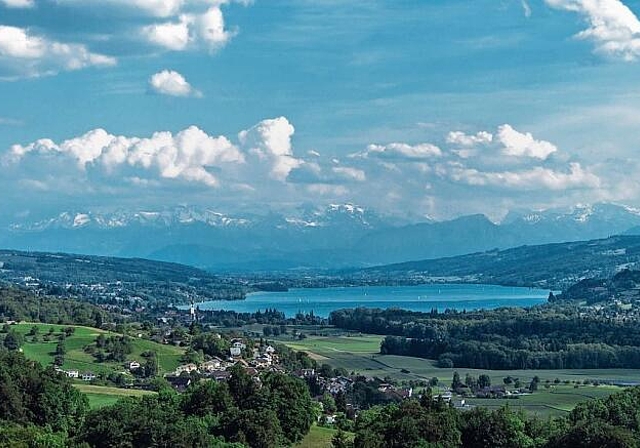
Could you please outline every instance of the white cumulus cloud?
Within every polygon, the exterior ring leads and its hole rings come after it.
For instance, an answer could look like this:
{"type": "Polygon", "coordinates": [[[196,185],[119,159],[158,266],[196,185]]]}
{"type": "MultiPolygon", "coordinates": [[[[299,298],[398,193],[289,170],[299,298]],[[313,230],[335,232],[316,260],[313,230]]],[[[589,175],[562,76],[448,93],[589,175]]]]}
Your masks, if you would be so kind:
{"type": "Polygon", "coordinates": [[[290,172],[301,165],[302,161],[294,156],[291,142],[291,138],[295,132],[294,126],[284,117],[278,117],[280,118],[264,120],[255,126],[239,133],[239,139],[241,144],[252,154],[268,166],[270,176],[274,179],[281,181],[285,181],[290,172]]]}
{"type": "Polygon", "coordinates": [[[151,43],[162,47],[168,50],[177,51],[181,51],[187,48],[191,39],[189,33],[189,19],[185,16],[181,16],[177,22],[168,22],[150,25],[143,28],[142,33],[151,43]]]}
{"type": "Polygon", "coordinates": [[[85,45],[72,43],[64,43],[50,40],[43,36],[33,34],[29,30],[17,27],[0,25],[0,67],[5,73],[4,77],[21,76],[35,76],[80,69],[92,66],[113,66],[118,62],[115,58],[89,51],[85,45]]]}
{"type": "Polygon", "coordinates": [[[597,52],[608,56],[620,58],[627,61],[635,61],[640,55],[640,22],[631,9],[619,0],[545,0],[548,5],[554,8],[575,12],[582,16],[588,24],[588,28],[578,33],[576,37],[594,42],[597,52]]]}
{"type": "MultiPolygon", "coordinates": [[[[306,163],[294,155],[291,139],[296,130],[285,117],[264,120],[239,134],[237,144],[224,136],[213,136],[193,125],[177,133],[159,131],[148,137],[115,135],[101,128],[94,129],[82,135],[58,142],[45,137],[28,144],[16,144],[0,155],[0,162],[6,179],[50,190],[73,190],[73,185],[84,184],[88,191],[110,191],[116,185],[120,188],[139,186],[166,188],[182,188],[191,185],[197,187],[223,187],[236,191],[255,191],[263,188],[276,189],[286,185],[290,172],[306,163]]],[[[351,181],[364,178],[364,174],[356,169],[339,169],[333,172],[335,178],[351,181]]]]}
{"type": "Polygon", "coordinates": [[[501,151],[506,155],[521,157],[529,157],[543,160],[548,158],[552,154],[557,151],[557,147],[551,143],[543,140],[535,140],[531,133],[521,133],[506,123],[498,128],[497,138],[504,146],[501,151]]]}
{"type": "Polygon", "coordinates": [[[154,24],[143,27],[142,34],[150,42],[167,50],[180,51],[191,49],[203,48],[209,51],[214,51],[226,45],[235,33],[226,29],[224,17],[219,5],[214,5],[202,14],[183,13],[176,20],[154,24]]]}
{"type": "Polygon", "coordinates": [[[147,138],[115,136],[102,129],[95,129],[81,136],[64,141],[58,144],[49,139],[42,139],[25,146],[13,145],[3,159],[5,168],[28,164],[58,166],[54,161],[66,160],[74,162],[79,172],[110,177],[119,176],[130,179],[173,179],[198,183],[213,187],[219,184],[213,168],[228,164],[242,164],[246,160],[242,152],[224,136],[212,137],[194,125],[174,135],[169,132],[158,132],[147,138]]]}
{"type": "Polygon", "coordinates": [[[194,89],[180,73],[172,70],[164,70],[151,76],[149,83],[150,86],[153,91],[159,94],[180,97],[200,97],[203,95],[198,90],[194,89]]]}
{"type": "MultiPolygon", "coordinates": [[[[54,24],[39,19],[37,30],[24,25],[11,23],[0,25],[0,80],[4,80],[55,74],[62,71],[75,70],[93,66],[111,66],[117,63],[116,55],[122,54],[125,47],[127,55],[148,55],[149,45],[158,48],[156,55],[167,51],[200,51],[212,53],[224,47],[238,32],[237,28],[227,26],[222,8],[231,4],[249,5],[253,0],[98,0],[94,1],[78,0],[43,0],[42,11],[60,9],[56,13],[83,16],[90,10],[92,19],[96,18],[104,24],[105,30],[97,31],[91,20],[78,19],[73,27],[62,30],[54,24]],[[100,45],[106,55],[88,49],[98,41],[100,45]],[[55,40],[48,35],[56,36],[55,40]]],[[[40,4],[35,0],[0,0],[0,10],[6,8],[35,8],[40,4]]]]}

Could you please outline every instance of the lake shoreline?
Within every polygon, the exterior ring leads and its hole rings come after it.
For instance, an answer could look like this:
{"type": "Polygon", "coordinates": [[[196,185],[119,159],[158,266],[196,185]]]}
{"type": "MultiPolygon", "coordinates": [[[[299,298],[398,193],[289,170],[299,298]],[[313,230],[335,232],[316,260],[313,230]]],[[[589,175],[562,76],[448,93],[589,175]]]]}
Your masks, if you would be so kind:
{"type": "Polygon", "coordinates": [[[261,311],[267,309],[274,309],[284,312],[287,317],[292,317],[299,313],[311,313],[321,317],[328,317],[331,311],[338,309],[362,307],[371,308],[400,308],[412,311],[430,311],[434,309],[441,311],[448,309],[462,310],[493,309],[503,307],[524,307],[538,305],[546,302],[551,291],[537,288],[479,284],[455,283],[431,283],[422,285],[402,286],[344,286],[321,288],[292,288],[287,291],[259,291],[248,293],[246,299],[239,301],[206,301],[195,304],[200,310],[224,310],[245,313],[261,311]]]}

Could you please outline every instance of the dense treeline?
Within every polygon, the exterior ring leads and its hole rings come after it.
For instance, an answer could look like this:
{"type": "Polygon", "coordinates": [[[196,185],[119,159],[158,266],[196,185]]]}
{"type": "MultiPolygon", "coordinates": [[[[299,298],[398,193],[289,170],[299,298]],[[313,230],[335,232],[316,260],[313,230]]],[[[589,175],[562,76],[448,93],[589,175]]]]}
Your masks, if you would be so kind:
{"type": "Polygon", "coordinates": [[[315,417],[312,402],[307,389],[302,381],[282,374],[269,374],[264,376],[260,386],[240,368],[234,368],[232,377],[227,384],[210,381],[199,383],[182,395],[178,395],[170,391],[163,391],[158,395],[120,401],[115,405],[89,413],[82,437],[91,447],[136,447],[159,446],[185,447],[236,446],[229,443],[238,443],[246,446],[262,448],[289,445],[301,440],[307,433],[315,417]]]}
{"type": "Polygon", "coordinates": [[[99,327],[105,322],[112,322],[117,321],[118,317],[92,304],[68,299],[63,299],[47,296],[37,296],[16,287],[0,285],[0,321],[12,320],[59,324],[66,325],[82,325],[99,327]]]}
{"type": "MultiPolygon", "coordinates": [[[[428,447],[451,448],[461,447],[470,448],[560,448],[573,447],[596,448],[631,448],[640,446],[640,389],[634,388],[611,396],[605,399],[592,400],[578,405],[567,417],[546,420],[530,419],[522,412],[515,412],[506,407],[492,412],[484,408],[476,408],[460,413],[441,401],[434,400],[429,396],[424,396],[420,402],[413,400],[364,411],[356,421],[355,448],[395,448],[428,447]]],[[[349,446],[348,442],[338,436],[334,440],[334,446],[349,446]]]]}
{"type": "Polygon", "coordinates": [[[264,311],[250,312],[238,312],[230,310],[202,310],[198,308],[197,311],[198,317],[198,321],[203,324],[208,324],[227,327],[239,327],[252,324],[281,325],[323,325],[327,323],[326,318],[316,316],[313,312],[309,313],[297,313],[295,317],[287,318],[284,313],[275,309],[265,309],[264,311]]]}
{"type": "Polygon", "coordinates": [[[89,411],[86,397],[73,387],[69,379],[51,369],[43,369],[39,364],[26,360],[22,354],[15,352],[0,352],[0,447],[95,447],[99,448],[144,447],[237,447],[246,446],[260,448],[288,446],[301,440],[307,433],[315,417],[315,409],[304,381],[280,373],[268,373],[258,382],[238,366],[233,368],[231,377],[226,384],[213,381],[197,382],[181,395],[165,388],[155,395],[124,399],[111,406],[89,411]]]}
{"type": "Polygon", "coordinates": [[[17,352],[0,351],[0,420],[3,424],[0,430],[0,442],[6,441],[5,431],[15,431],[15,425],[46,427],[49,432],[75,436],[81,432],[88,409],[88,402],[85,396],[72,386],[70,382],[66,377],[56,373],[52,368],[45,369],[36,362],[26,360],[23,355],[17,352]]]}
{"type": "Polygon", "coordinates": [[[369,333],[388,335],[381,345],[381,353],[412,356],[439,360],[442,367],[464,367],[484,369],[640,368],[640,327],[634,323],[581,316],[579,312],[567,306],[563,307],[544,306],[525,309],[514,308],[474,312],[420,313],[394,309],[385,310],[360,308],[332,312],[329,322],[341,328],[369,333]]]}

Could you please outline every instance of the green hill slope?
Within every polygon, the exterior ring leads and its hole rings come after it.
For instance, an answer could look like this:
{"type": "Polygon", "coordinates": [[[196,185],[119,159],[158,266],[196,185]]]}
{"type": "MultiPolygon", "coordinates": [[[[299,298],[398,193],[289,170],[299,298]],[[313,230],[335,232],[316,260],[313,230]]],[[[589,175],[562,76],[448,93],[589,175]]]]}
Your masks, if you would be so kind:
{"type": "MultiPolygon", "coordinates": [[[[25,340],[22,350],[27,358],[35,360],[46,366],[54,362],[58,336],[68,327],[74,328],[74,332],[65,338],[66,353],[64,357],[64,364],[60,367],[66,370],[77,370],[81,372],[105,373],[124,372],[125,370],[123,363],[110,361],[98,362],[94,356],[83,349],[87,346],[94,344],[97,336],[101,334],[108,336],[117,334],[89,327],[43,324],[21,323],[10,327],[23,336],[25,340]],[[33,327],[38,327],[38,342],[33,342],[33,336],[27,336],[33,327]],[[50,333],[52,337],[47,338],[50,333]],[[53,333],[49,332],[53,329],[53,333]]],[[[180,364],[179,360],[185,350],[178,347],[160,344],[142,339],[131,338],[133,351],[126,356],[127,360],[143,361],[142,354],[147,351],[153,351],[157,353],[159,373],[164,373],[172,371],[180,364]]]]}
{"type": "Polygon", "coordinates": [[[524,286],[535,286],[553,289],[562,289],[584,278],[607,278],[624,268],[632,269],[640,266],[640,236],[615,236],[606,239],[578,242],[550,244],[535,246],[525,246],[501,251],[496,250],[455,257],[411,262],[382,266],[354,272],[351,276],[357,281],[391,283],[421,283],[433,281],[459,281],[524,286]]]}

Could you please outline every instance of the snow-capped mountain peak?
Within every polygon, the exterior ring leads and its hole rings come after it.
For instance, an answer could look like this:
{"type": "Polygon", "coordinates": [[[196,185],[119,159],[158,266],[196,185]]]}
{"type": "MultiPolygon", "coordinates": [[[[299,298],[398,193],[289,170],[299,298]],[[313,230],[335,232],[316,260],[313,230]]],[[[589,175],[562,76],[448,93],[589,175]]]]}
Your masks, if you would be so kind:
{"type": "Polygon", "coordinates": [[[213,227],[245,226],[250,224],[250,220],[242,217],[234,217],[206,209],[202,210],[190,207],[177,207],[173,209],[157,211],[120,211],[105,213],[87,211],[77,212],[63,212],[55,217],[29,222],[15,223],[10,226],[11,231],[42,231],[48,229],[74,229],[85,228],[110,229],[127,227],[136,225],[149,226],[159,226],[186,225],[199,223],[213,227]]]}
{"type": "MultiPolygon", "coordinates": [[[[593,206],[589,205],[581,204],[577,204],[570,215],[576,222],[585,223],[593,216],[595,212],[593,206]]],[[[562,216],[558,216],[558,219],[562,219],[562,216]]]]}
{"type": "Polygon", "coordinates": [[[362,207],[348,203],[346,204],[331,204],[327,207],[327,211],[338,212],[345,212],[353,214],[364,214],[366,210],[362,207]]]}
{"type": "Polygon", "coordinates": [[[78,213],[74,218],[73,223],[73,227],[81,227],[86,225],[91,222],[91,219],[88,214],[82,213],[78,213]]]}

